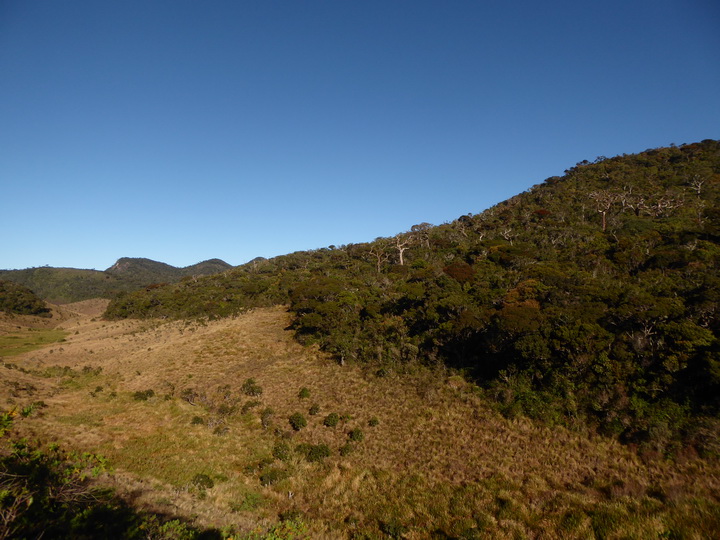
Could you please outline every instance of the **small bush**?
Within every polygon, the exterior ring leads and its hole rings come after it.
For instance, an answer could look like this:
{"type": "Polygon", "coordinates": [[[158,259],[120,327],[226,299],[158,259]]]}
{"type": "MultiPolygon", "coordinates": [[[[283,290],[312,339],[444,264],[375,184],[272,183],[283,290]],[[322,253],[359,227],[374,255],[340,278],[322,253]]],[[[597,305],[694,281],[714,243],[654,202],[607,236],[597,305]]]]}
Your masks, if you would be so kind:
{"type": "Polygon", "coordinates": [[[137,401],[147,401],[147,400],[155,395],[154,391],[152,389],[148,389],[148,390],[141,391],[137,391],[133,393],[133,399],[137,401]]]}
{"type": "Polygon", "coordinates": [[[241,411],[242,414],[246,414],[252,409],[260,405],[261,403],[260,401],[256,400],[249,400],[242,406],[241,411]]]}
{"type": "Polygon", "coordinates": [[[302,387],[298,393],[298,397],[301,399],[305,399],[309,398],[311,394],[309,389],[305,387],[302,387]]]}
{"type": "Polygon", "coordinates": [[[232,415],[235,411],[235,407],[230,405],[225,404],[221,404],[217,409],[217,413],[222,416],[228,416],[232,415]]]}
{"type": "Polygon", "coordinates": [[[325,444],[314,445],[307,443],[302,443],[296,446],[295,451],[302,456],[309,462],[317,462],[322,460],[327,457],[329,457],[331,453],[329,447],[325,444]]]}
{"type": "Polygon", "coordinates": [[[283,461],[287,461],[290,457],[290,446],[285,442],[280,441],[275,444],[273,448],[273,456],[277,459],[283,461]]]}
{"type": "Polygon", "coordinates": [[[238,512],[254,510],[261,506],[263,502],[263,498],[260,494],[253,492],[247,492],[242,499],[238,502],[231,502],[229,506],[232,512],[238,512]]]}
{"type": "Polygon", "coordinates": [[[292,428],[296,431],[298,431],[307,426],[307,422],[304,416],[300,413],[293,413],[289,418],[289,422],[292,428]]]}
{"type": "Polygon", "coordinates": [[[355,450],[355,446],[352,443],[348,442],[339,449],[339,453],[342,457],[346,456],[355,450]]]}
{"type": "Polygon", "coordinates": [[[260,481],[263,486],[268,486],[276,483],[281,481],[285,479],[289,476],[288,472],[284,469],[276,468],[272,468],[267,470],[260,475],[260,481]]]}
{"type": "Polygon", "coordinates": [[[214,487],[214,481],[207,474],[201,473],[197,473],[191,481],[192,485],[200,489],[210,489],[214,487]]]}
{"type": "Polygon", "coordinates": [[[339,422],[339,415],[336,413],[331,413],[327,415],[323,421],[323,425],[327,427],[332,427],[332,428],[336,427],[339,422]]]}
{"type": "Polygon", "coordinates": [[[377,417],[372,417],[368,422],[368,426],[373,427],[379,425],[379,421],[377,417]]]}
{"type": "Polygon", "coordinates": [[[256,383],[254,379],[248,377],[244,382],[241,388],[243,393],[249,396],[257,396],[261,395],[263,391],[261,387],[256,383]]]}
{"type": "Polygon", "coordinates": [[[356,442],[360,442],[364,440],[364,434],[361,429],[357,428],[355,428],[348,433],[348,437],[350,441],[356,442]]]}
{"type": "Polygon", "coordinates": [[[267,407],[262,411],[261,416],[261,423],[264,429],[269,428],[272,423],[272,417],[274,413],[274,409],[267,407]]]}
{"type": "Polygon", "coordinates": [[[205,425],[205,420],[200,416],[194,416],[191,421],[191,425],[205,425]]]}
{"type": "Polygon", "coordinates": [[[316,403],[309,408],[308,413],[308,414],[312,416],[317,415],[320,411],[320,406],[316,403]]]}

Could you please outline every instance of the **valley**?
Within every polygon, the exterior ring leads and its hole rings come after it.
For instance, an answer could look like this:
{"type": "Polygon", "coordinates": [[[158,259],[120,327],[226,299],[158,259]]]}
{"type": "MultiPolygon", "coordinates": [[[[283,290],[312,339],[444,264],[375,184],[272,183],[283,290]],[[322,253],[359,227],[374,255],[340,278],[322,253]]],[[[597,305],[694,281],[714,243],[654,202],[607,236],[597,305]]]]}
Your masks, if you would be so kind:
{"type": "MultiPolygon", "coordinates": [[[[171,321],[156,319],[108,321],[101,318],[104,301],[66,306],[49,321],[18,317],[12,330],[30,332],[32,323],[52,325],[66,336],[61,341],[3,358],[0,408],[7,410],[41,402],[45,404],[16,425],[18,433],[45,446],[53,442],[78,451],[99,454],[107,461],[108,469],[96,482],[111,487],[136,509],[186,521],[197,528],[239,538],[262,537],[283,523],[294,523],[285,537],[328,538],[487,538],[658,537],[670,532],[684,538],[707,538],[718,524],[720,477],[717,462],[703,460],[691,453],[672,460],[647,455],[581,428],[550,427],[524,418],[503,418],[479,388],[446,369],[412,366],[385,373],[366,365],[339,365],[330,355],[296,342],[288,328],[291,317],[284,306],[258,308],[228,319],[171,321]],[[302,415],[307,425],[295,431],[288,420],[295,412],[302,415]],[[332,412],[337,416],[336,426],[326,426],[332,412]]],[[[12,326],[6,316],[3,333],[12,326]]]]}

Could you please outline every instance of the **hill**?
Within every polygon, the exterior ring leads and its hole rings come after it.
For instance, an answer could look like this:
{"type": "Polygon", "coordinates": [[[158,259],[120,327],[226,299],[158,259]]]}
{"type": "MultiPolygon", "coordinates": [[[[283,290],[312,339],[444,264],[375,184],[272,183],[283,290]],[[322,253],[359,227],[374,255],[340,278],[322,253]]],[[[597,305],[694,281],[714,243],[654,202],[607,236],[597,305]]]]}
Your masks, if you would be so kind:
{"type": "Polygon", "coordinates": [[[132,291],[152,284],[176,282],[187,276],[203,276],[225,271],[233,267],[218,259],[213,259],[183,268],[179,268],[145,258],[121,258],[111,267],[104,271],[68,268],[58,268],[46,267],[17,270],[0,270],[0,279],[18,283],[30,289],[41,298],[52,303],[67,303],[96,298],[110,298],[122,291],[132,291]]]}
{"type": "Polygon", "coordinates": [[[720,308],[720,142],[709,141],[584,162],[478,215],[468,215],[436,227],[422,223],[397,236],[368,243],[296,253],[237,268],[222,275],[125,295],[110,303],[107,317],[223,317],[256,307],[289,302],[296,336],[303,344],[315,343],[342,362],[357,361],[389,372],[415,363],[457,369],[482,386],[509,418],[520,415],[569,426],[584,426],[660,454],[674,454],[687,445],[706,455],[718,452],[713,442],[720,434],[720,308]]]}
{"type": "Polygon", "coordinates": [[[18,316],[0,331],[9,333],[0,348],[0,466],[8,479],[0,508],[30,538],[40,523],[84,537],[110,537],[106,524],[130,524],[114,537],[207,538],[714,538],[720,527],[720,420],[718,416],[718,318],[720,142],[704,142],[585,162],[489,210],[437,226],[421,224],[391,238],[258,260],[223,273],[125,293],[109,303],[103,320],[96,317],[100,305],[70,307],[55,328],[20,330],[18,316]],[[37,497],[28,491],[27,463],[67,463],[54,457],[58,443],[97,464],[67,464],[73,490],[39,488],[37,497]],[[98,471],[97,488],[114,488],[117,499],[81,511],[62,512],[75,502],[108,500],[76,489],[77,475],[98,471]],[[47,491],[68,498],[47,501],[47,491]]]}
{"type": "Polygon", "coordinates": [[[49,316],[50,310],[43,301],[39,298],[29,289],[13,282],[0,280],[0,311],[10,314],[25,315],[49,316]]]}

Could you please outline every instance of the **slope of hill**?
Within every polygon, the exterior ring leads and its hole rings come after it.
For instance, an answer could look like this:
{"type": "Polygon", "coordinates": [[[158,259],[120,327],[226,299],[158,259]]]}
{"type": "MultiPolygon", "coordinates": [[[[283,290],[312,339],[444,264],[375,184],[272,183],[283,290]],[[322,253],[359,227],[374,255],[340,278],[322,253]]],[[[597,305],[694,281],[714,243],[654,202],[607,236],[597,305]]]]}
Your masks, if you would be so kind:
{"type": "MultiPolygon", "coordinates": [[[[212,538],[484,538],[710,538],[720,525],[719,463],[688,452],[673,461],[640,454],[610,438],[501,416],[473,385],[445,370],[411,366],[386,373],[362,364],[340,366],[326,353],[298,344],[288,326],[292,317],[284,308],[259,308],[237,317],[209,321],[125,320],[113,322],[81,318],[66,322],[67,339],[50,347],[10,358],[0,368],[0,407],[16,409],[17,436],[57,442],[67,449],[95,455],[114,473],[98,479],[140,511],[193,522],[193,526],[218,530],[212,538]]],[[[165,528],[153,538],[189,538],[165,528]]],[[[92,523],[92,515],[80,513],[74,523],[92,523]]]]}
{"type": "Polygon", "coordinates": [[[11,314],[26,315],[49,316],[50,310],[43,301],[39,298],[28,288],[13,282],[0,280],[0,311],[11,314]]]}
{"type": "Polygon", "coordinates": [[[58,268],[46,267],[17,270],[0,270],[0,279],[15,282],[23,285],[45,300],[55,303],[66,303],[97,298],[110,298],[122,291],[132,291],[152,284],[176,282],[187,276],[204,276],[226,271],[233,267],[218,259],[211,259],[182,269],[148,259],[138,258],[121,258],[109,269],[102,271],[68,268],[58,268]]]}
{"type": "Polygon", "coordinates": [[[659,454],[675,454],[688,445],[704,455],[718,454],[720,382],[720,142],[708,141],[581,163],[533,188],[480,214],[465,216],[436,228],[423,223],[404,233],[365,244],[290,254],[208,278],[126,295],[110,304],[108,317],[169,317],[227,316],[252,307],[289,302],[294,313],[293,327],[302,343],[315,343],[341,361],[355,360],[391,370],[410,364],[442,365],[458,369],[481,384],[507,416],[523,415],[569,426],[587,426],[659,454]]]}

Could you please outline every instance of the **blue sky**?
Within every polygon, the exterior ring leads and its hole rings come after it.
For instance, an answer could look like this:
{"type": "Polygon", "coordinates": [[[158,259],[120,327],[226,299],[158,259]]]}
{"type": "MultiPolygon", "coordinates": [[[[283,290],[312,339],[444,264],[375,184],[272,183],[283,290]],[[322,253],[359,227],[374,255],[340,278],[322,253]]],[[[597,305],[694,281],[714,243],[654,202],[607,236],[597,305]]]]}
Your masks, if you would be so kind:
{"type": "Polygon", "coordinates": [[[235,264],[294,251],[368,241],[401,232],[420,222],[439,224],[469,213],[477,213],[583,160],[720,137],[720,5],[716,0],[490,1],[357,0],[299,1],[72,0],[54,1],[0,0],[0,228],[0,268],[21,268],[45,265],[105,269],[121,256],[146,257],[182,267],[214,256],[235,264]]]}

